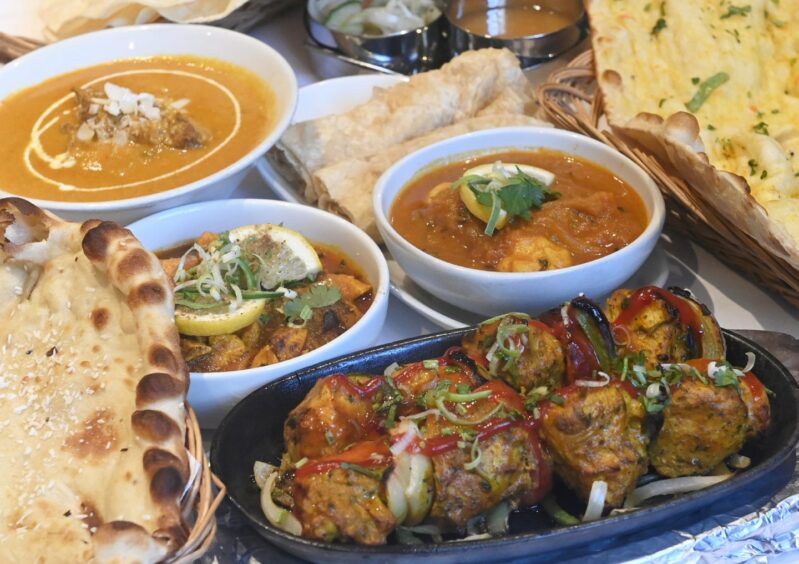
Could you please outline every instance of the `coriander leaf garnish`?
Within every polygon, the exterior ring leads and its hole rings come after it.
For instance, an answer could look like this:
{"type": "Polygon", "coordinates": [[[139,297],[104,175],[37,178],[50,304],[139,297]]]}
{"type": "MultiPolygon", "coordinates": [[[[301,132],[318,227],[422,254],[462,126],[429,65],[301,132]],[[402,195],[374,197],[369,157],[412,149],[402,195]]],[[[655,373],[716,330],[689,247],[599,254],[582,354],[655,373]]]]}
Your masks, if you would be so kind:
{"type": "Polygon", "coordinates": [[[687,109],[693,113],[698,111],[713,91],[721,86],[729,80],[729,75],[725,72],[719,72],[702,82],[693,98],[685,104],[687,109]]]}
{"type": "Polygon", "coordinates": [[[765,135],[769,136],[768,124],[762,121],[753,126],[753,131],[759,134],[765,135]]]}
{"type": "Polygon", "coordinates": [[[335,304],[341,299],[341,293],[338,287],[320,283],[313,286],[305,293],[287,302],[283,307],[283,311],[286,317],[292,322],[296,324],[302,325],[312,317],[312,309],[326,307],[335,304]]]}
{"type": "Polygon", "coordinates": [[[661,17],[657,20],[650,33],[653,36],[657,36],[661,31],[667,27],[667,23],[665,19],[661,17]]]}
{"type": "Polygon", "coordinates": [[[738,6],[730,5],[727,12],[722,15],[720,19],[726,19],[735,16],[744,16],[751,12],[751,5],[742,6],[738,6]]]}

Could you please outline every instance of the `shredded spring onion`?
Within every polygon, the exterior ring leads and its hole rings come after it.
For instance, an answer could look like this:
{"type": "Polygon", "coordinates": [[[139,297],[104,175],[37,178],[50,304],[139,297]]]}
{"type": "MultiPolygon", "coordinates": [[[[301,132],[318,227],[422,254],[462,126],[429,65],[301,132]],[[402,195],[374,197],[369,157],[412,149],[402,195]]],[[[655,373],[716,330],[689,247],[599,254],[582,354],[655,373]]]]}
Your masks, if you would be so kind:
{"type": "Polygon", "coordinates": [[[482,457],[482,450],[479,446],[479,439],[476,437],[472,444],[471,449],[471,461],[464,464],[464,470],[470,471],[476,469],[479,465],[481,461],[482,457]]]}
{"type": "Polygon", "coordinates": [[[451,422],[460,425],[476,425],[488,420],[496,414],[503,406],[501,402],[496,405],[491,411],[479,419],[471,420],[459,418],[457,415],[448,410],[444,403],[444,397],[440,397],[436,399],[436,406],[443,416],[451,422]]]}
{"type": "Polygon", "coordinates": [[[597,388],[607,386],[611,380],[610,376],[606,373],[602,371],[598,371],[597,376],[601,377],[601,380],[586,380],[578,379],[574,381],[574,385],[582,387],[597,388]]]}

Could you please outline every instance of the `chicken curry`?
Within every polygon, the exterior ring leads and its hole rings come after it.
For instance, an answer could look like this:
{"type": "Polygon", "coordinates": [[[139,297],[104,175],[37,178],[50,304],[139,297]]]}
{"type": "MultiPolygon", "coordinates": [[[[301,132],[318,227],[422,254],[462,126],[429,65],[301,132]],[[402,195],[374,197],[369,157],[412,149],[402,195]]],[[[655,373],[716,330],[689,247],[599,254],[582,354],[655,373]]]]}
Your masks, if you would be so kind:
{"type": "Polygon", "coordinates": [[[649,497],[692,491],[725,479],[750,462],[739,453],[745,443],[763,434],[771,423],[767,390],[752,372],[753,358],[741,369],[726,363],[724,338],[710,311],[680,291],[646,287],[635,291],[619,290],[610,299],[605,311],[583,295],[536,319],[522,314],[508,314],[485,321],[439,358],[388,367],[383,375],[338,374],[320,379],[289,415],[284,427],[285,453],[279,467],[257,461],[253,474],[261,489],[261,504],[268,521],[283,530],[312,539],[350,541],[371,545],[389,542],[420,543],[419,534],[440,543],[443,535],[499,535],[507,533],[507,516],[513,509],[540,504],[555,523],[573,525],[581,520],[561,508],[551,491],[554,474],[587,505],[581,521],[595,520],[615,507],[635,508],[649,497]],[[638,482],[652,468],[647,484],[638,488],[638,482]]]}
{"type": "Polygon", "coordinates": [[[403,237],[424,252],[456,265],[483,270],[509,272],[526,272],[556,269],[591,261],[614,252],[634,241],[645,229],[648,219],[644,203],[633,188],[606,169],[580,158],[549,150],[513,151],[480,156],[448,164],[422,174],[402,190],[391,208],[391,223],[403,237]]]}
{"type": "Polygon", "coordinates": [[[0,185],[6,191],[30,198],[75,202],[108,201],[147,195],[185,185],[220,171],[254,149],[273,126],[275,96],[269,86],[248,70],[220,60],[187,56],[156,56],[121,60],[72,71],[11,95],[0,103],[0,185]]]}
{"type": "Polygon", "coordinates": [[[371,306],[374,297],[373,289],[356,263],[337,247],[318,243],[311,244],[299,233],[279,225],[268,224],[241,227],[224,233],[205,233],[194,242],[157,253],[167,274],[174,283],[176,318],[184,358],[191,372],[219,372],[261,367],[294,358],[326,344],[353,326],[371,306]]]}

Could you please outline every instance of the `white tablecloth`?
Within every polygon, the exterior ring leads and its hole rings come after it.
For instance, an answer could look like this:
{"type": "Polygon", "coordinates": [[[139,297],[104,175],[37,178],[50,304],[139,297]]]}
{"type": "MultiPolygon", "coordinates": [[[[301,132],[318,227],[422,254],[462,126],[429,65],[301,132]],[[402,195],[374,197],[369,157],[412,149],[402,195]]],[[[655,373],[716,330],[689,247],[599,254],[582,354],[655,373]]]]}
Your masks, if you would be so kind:
{"type": "MultiPolygon", "coordinates": [[[[659,243],[667,253],[669,272],[666,284],[689,288],[714,311],[721,326],[732,329],[765,329],[799,335],[799,311],[773,293],[758,286],[725,266],[704,249],[682,238],[666,233],[659,243]]],[[[305,34],[300,9],[295,9],[259,25],[252,30],[251,35],[271,45],[285,57],[294,69],[300,86],[337,75],[358,73],[359,69],[319,55],[305,47],[305,34]]],[[[396,299],[392,297],[385,327],[378,337],[378,344],[438,330],[436,326],[396,299]]],[[[36,14],[37,1],[0,0],[0,31],[34,37],[41,37],[41,23],[36,14]]],[[[273,197],[265,183],[254,169],[235,194],[244,197],[273,197]]],[[[528,74],[533,81],[540,80],[552,70],[552,64],[538,69],[528,74]]]]}

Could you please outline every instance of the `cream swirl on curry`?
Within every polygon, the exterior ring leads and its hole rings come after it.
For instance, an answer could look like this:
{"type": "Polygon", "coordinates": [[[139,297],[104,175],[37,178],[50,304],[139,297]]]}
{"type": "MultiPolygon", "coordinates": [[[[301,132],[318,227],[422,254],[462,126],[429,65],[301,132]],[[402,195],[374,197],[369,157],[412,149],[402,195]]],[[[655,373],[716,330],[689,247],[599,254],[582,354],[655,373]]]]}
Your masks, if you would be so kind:
{"type": "Polygon", "coordinates": [[[150,194],[184,185],[215,173],[236,161],[254,148],[273,124],[274,94],[262,80],[243,68],[215,59],[182,56],[127,59],[73,71],[14,94],[0,104],[0,152],[10,157],[0,169],[0,185],[4,190],[46,200],[75,201],[113,200],[150,194]]]}

